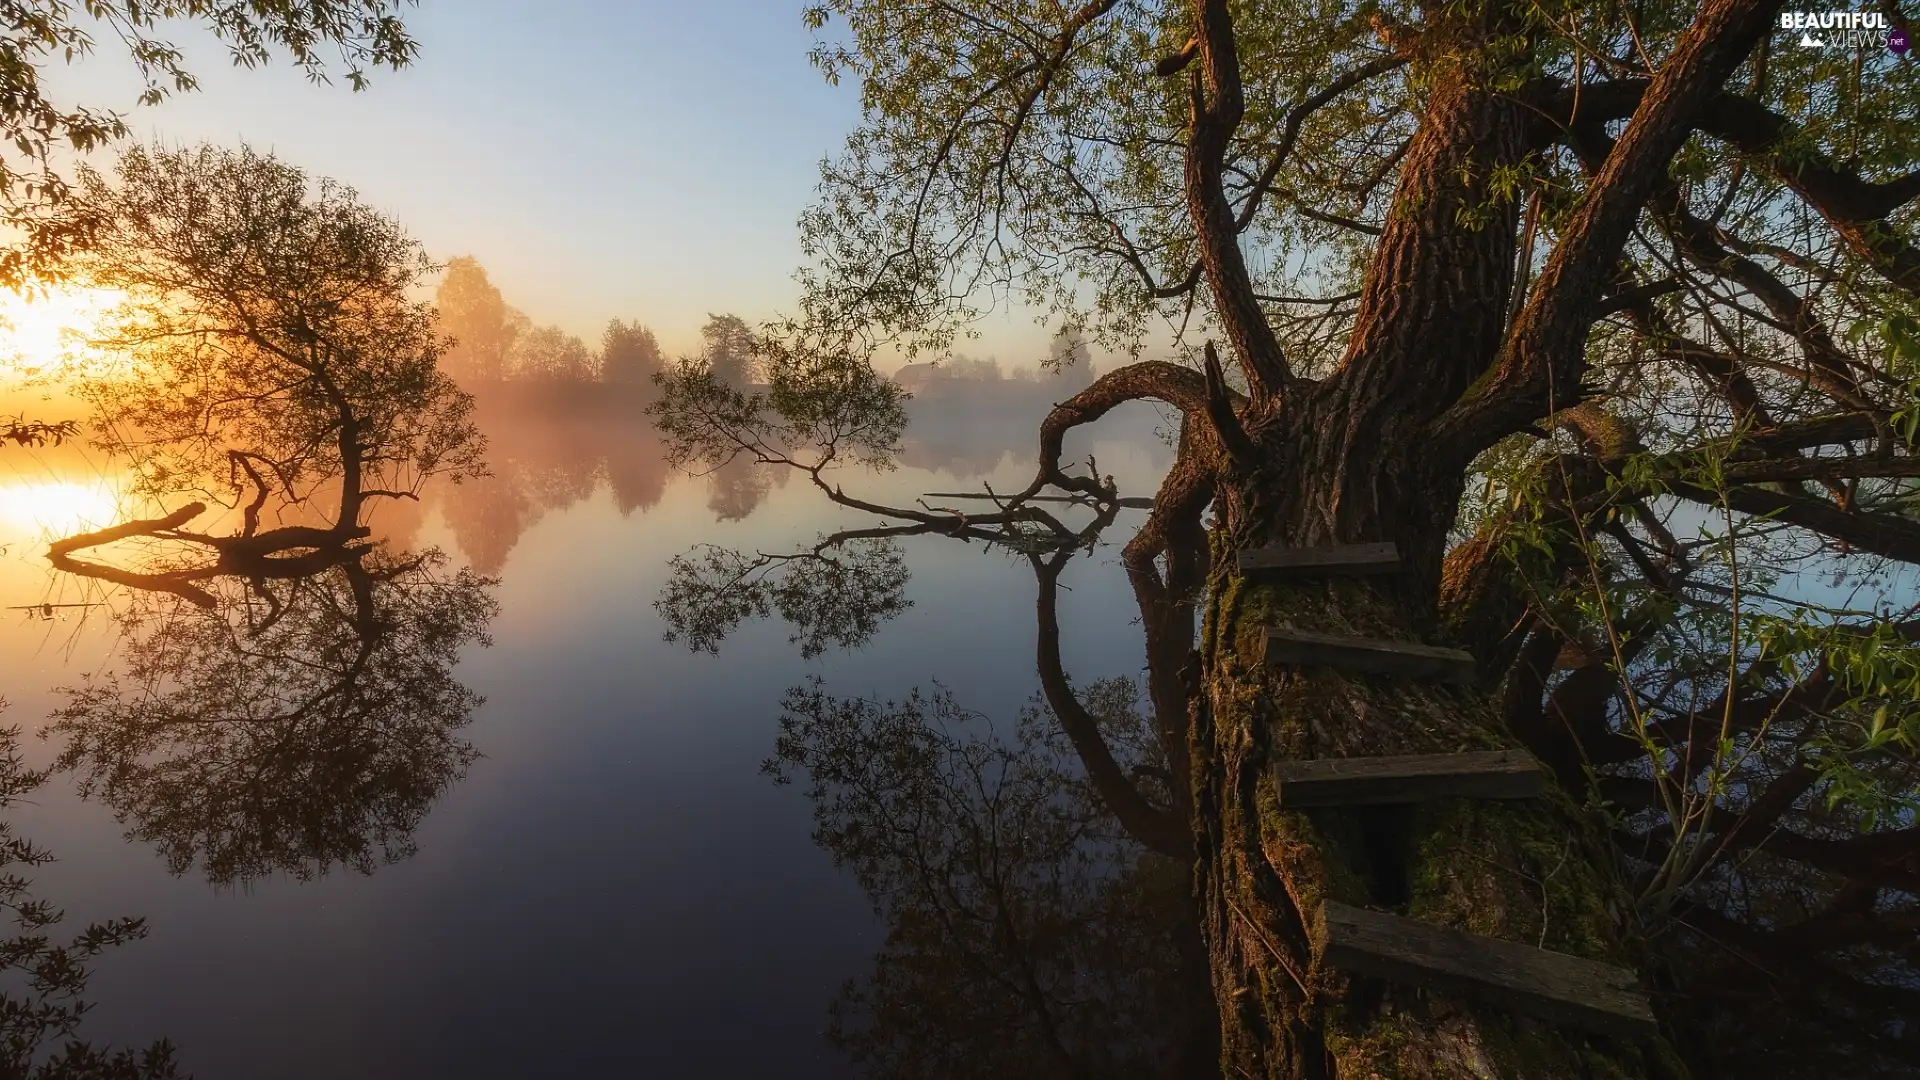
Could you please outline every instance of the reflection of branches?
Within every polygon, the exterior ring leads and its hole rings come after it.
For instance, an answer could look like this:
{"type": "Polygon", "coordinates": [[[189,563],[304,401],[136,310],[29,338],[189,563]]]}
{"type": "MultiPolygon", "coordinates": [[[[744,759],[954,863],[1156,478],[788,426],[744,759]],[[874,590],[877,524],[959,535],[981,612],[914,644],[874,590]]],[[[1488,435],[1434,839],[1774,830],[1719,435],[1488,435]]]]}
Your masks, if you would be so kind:
{"type": "Polygon", "coordinates": [[[799,645],[803,656],[816,657],[829,646],[854,647],[871,637],[881,624],[911,605],[902,594],[908,574],[898,547],[891,537],[840,534],[822,539],[812,550],[793,554],[749,556],[708,544],[672,559],[670,579],[656,605],[668,625],[667,640],[685,640],[694,651],[715,653],[720,642],[748,618],[765,618],[776,612],[795,629],[789,640],[799,645]]]}
{"type": "MultiPolygon", "coordinates": [[[[1209,1002],[1188,980],[1204,976],[1204,961],[1185,947],[1199,944],[1180,863],[1139,853],[1122,837],[1040,711],[1024,712],[1010,739],[997,734],[986,719],[963,709],[945,689],[888,704],[831,697],[816,682],[789,691],[771,773],[784,782],[804,773],[815,809],[815,840],[853,873],[889,924],[872,976],[849,983],[834,1004],[829,1035],[867,1075],[882,1077],[1118,1077],[1210,1075],[1209,1002]]],[[[1124,679],[1094,685],[1102,726],[1130,769],[1158,773],[1153,738],[1134,709],[1136,690],[1124,679]]]]}
{"type": "Polygon", "coordinates": [[[66,738],[58,764],[78,772],[83,793],[103,799],[136,837],[157,843],[175,873],[194,865],[220,883],[281,871],[309,877],[343,864],[363,871],[406,854],[417,821],[474,756],[452,733],[465,724],[479,699],[450,676],[457,650],[482,637],[494,606],[481,577],[444,574],[439,553],[397,554],[372,541],[367,519],[380,500],[413,500],[426,477],[480,472],[472,399],[436,369],[443,342],[430,309],[411,293],[433,267],[401,226],[359,203],[351,191],[259,154],[206,149],[125,153],[111,179],[86,171],[86,198],[101,214],[99,235],[72,268],[79,278],[127,297],[96,345],[126,359],[126,377],[84,382],[105,441],[131,458],[135,493],[160,501],[205,494],[169,513],[63,538],[48,550],[57,571],[124,589],[120,666],[69,689],[52,731],[66,738]],[[239,511],[238,532],[193,525],[216,499],[239,511]]]}
{"type": "Polygon", "coordinates": [[[371,551],[320,572],[273,582],[210,582],[207,605],[189,605],[164,592],[138,599],[121,617],[127,631],[119,669],[70,688],[51,731],[66,738],[58,766],[78,771],[82,793],[103,799],[138,839],[156,843],[176,874],[196,865],[214,882],[233,882],[282,871],[307,878],[339,865],[365,872],[410,853],[410,835],[435,798],[463,773],[475,752],[452,733],[464,725],[480,699],[450,675],[458,649],[481,638],[494,606],[479,577],[439,574],[443,559],[435,553],[397,560],[371,551]]]}
{"type": "MultiPolygon", "coordinates": [[[[810,547],[783,554],[746,554],[708,546],[674,559],[672,576],[657,605],[668,623],[668,637],[709,653],[744,620],[777,613],[795,628],[792,639],[811,657],[830,645],[858,645],[908,604],[902,594],[907,578],[898,540],[932,534],[983,544],[1027,559],[1037,578],[1037,663],[1047,701],[1109,809],[1136,840],[1159,852],[1183,858],[1190,849],[1187,792],[1177,785],[1156,801],[1146,796],[1113,751],[1063,666],[1056,603],[1059,576],[1077,553],[1091,548],[1124,507],[1142,501],[1123,498],[1090,458],[1085,475],[1073,475],[1060,463],[1067,433],[1142,395],[1203,407],[1208,389],[1199,373],[1167,364],[1138,365],[1122,377],[1104,377],[1053,412],[1043,430],[1041,470],[1027,489],[1002,496],[987,487],[978,511],[934,504],[886,505],[848,494],[824,475],[842,460],[884,465],[901,420],[897,393],[866,366],[775,351],[769,395],[752,395],[727,386],[690,364],[663,381],[665,393],[656,411],[675,461],[721,468],[742,460],[798,471],[837,504],[871,514],[882,524],[827,535],[810,547]],[[1069,524],[1069,511],[1090,514],[1083,524],[1069,524]]],[[[1198,522],[1212,492],[1194,469],[1177,470],[1186,495],[1150,518],[1150,534],[1169,538],[1159,548],[1142,542],[1130,557],[1156,660],[1150,679],[1161,753],[1185,775],[1186,707],[1177,672],[1193,643],[1193,589],[1205,574],[1198,522]],[[1172,550],[1173,579],[1161,584],[1152,560],[1172,550]]],[[[1205,443],[1201,428],[1183,436],[1197,454],[1205,443]]]]}

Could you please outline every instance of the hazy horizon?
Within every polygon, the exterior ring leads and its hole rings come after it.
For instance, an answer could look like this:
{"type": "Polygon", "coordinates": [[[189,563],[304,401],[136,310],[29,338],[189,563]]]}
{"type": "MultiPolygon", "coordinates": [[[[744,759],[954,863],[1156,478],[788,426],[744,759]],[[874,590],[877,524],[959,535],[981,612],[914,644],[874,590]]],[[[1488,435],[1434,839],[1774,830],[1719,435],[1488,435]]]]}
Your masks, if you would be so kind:
{"type": "MultiPolygon", "coordinates": [[[[123,112],[138,142],[255,147],[356,188],[366,202],[407,226],[437,262],[469,254],[484,264],[503,293],[534,320],[593,341],[613,317],[644,322],[670,356],[694,352],[707,314],[732,311],[754,324],[790,311],[798,294],[791,275],[802,263],[796,219],[814,196],[819,161],[838,150],[859,115],[857,85],[830,86],[807,60],[813,38],[790,0],[743,0],[690,7],[644,4],[610,7],[585,0],[472,0],[459,6],[426,3],[407,15],[422,52],[406,71],[373,71],[368,91],[309,84],[284,62],[253,71],[236,69],[202,34],[175,34],[202,87],[149,108],[134,105],[141,88],[124,56],[105,44],[91,59],[45,72],[58,97],[123,112]]],[[[1045,354],[1050,329],[1033,324],[1031,311],[992,313],[960,351],[1021,365],[1045,354]]],[[[88,157],[96,167],[110,163],[120,143],[88,157]]],[[[882,370],[900,362],[882,355],[882,370]]]]}

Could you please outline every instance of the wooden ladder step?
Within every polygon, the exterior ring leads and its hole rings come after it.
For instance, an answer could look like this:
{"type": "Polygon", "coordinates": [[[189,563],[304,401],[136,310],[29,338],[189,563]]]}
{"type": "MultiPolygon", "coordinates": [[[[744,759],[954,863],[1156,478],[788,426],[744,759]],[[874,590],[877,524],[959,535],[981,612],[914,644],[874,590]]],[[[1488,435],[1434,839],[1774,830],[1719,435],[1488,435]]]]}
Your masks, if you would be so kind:
{"type": "Polygon", "coordinates": [[[1386,675],[1451,683],[1470,682],[1476,674],[1474,657],[1462,650],[1409,643],[1349,637],[1270,626],[1264,640],[1264,662],[1302,666],[1325,666],[1352,673],[1386,675]]]}
{"type": "Polygon", "coordinates": [[[1408,803],[1448,797],[1519,799],[1537,796],[1545,779],[1538,761],[1522,750],[1503,750],[1438,754],[1283,761],[1273,766],[1282,808],[1408,803]]]}
{"type": "Polygon", "coordinates": [[[1329,901],[1324,904],[1326,927],[1325,961],[1336,969],[1418,987],[1479,997],[1511,1010],[1552,1022],[1629,1038],[1652,1033],[1656,1023],[1645,995],[1638,988],[1634,974],[1625,968],[1329,901]]]}
{"type": "Polygon", "coordinates": [[[1243,571],[1258,570],[1284,573],[1292,576],[1385,574],[1399,571],[1401,564],[1396,545],[1391,542],[1294,548],[1271,547],[1243,550],[1238,553],[1238,566],[1243,571]]]}

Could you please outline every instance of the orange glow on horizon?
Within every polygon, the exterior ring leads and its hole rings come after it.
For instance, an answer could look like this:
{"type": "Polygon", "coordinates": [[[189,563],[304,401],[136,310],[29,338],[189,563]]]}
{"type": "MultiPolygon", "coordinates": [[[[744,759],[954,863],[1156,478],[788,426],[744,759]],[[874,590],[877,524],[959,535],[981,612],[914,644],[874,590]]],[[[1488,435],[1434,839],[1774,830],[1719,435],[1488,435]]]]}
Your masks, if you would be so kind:
{"type": "Polygon", "coordinates": [[[55,290],[29,298],[0,288],[0,379],[21,379],[57,372],[80,361],[89,354],[83,339],[98,328],[105,316],[124,298],[108,290],[75,289],[55,290]]]}
{"type": "Polygon", "coordinates": [[[55,480],[26,480],[0,481],[0,521],[10,533],[60,537],[107,526],[119,519],[119,494],[106,479],[87,481],[55,480]]]}

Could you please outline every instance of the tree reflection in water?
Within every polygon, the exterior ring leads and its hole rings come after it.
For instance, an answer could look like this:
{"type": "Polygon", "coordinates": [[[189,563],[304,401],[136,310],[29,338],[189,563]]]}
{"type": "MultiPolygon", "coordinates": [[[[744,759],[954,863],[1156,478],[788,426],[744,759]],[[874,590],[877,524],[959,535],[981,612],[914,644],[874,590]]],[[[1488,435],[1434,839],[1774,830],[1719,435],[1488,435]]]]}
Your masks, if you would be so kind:
{"type": "Polygon", "coordinates": [[[487,432],[489,475],[442,487],[434,496],[461,552],[480,573],[498,574],[522,536],[549,513],[562,510],[590,497],[604,477],[616,508],[623,517],[652,509],[663,497],[670,472],[657,437],[641,417],[651,388],[620,385],[562,386],[496,384],[477,388],[477,422],[487,432]]]}
{"type": "Polygon", "coordinates": [[[412,834],[439,795],[462,776],[477,752],[457,735],[481,700],[451,674],[459,649],[484,638],[496,605],[484,579],[467,570],[448,575],[438,552],[398,556],[378,548],[351,545],[331,554],[333,565],[278,579],[213,578],[200,590],[208,603],[148,590],[116,612],[124,631],[117,668],[68,689],[51,731],[66,740],[57,766],[75,771],[83,795],[103,800],[135,839],[154,844],[176,875],[196,869],[214,883],[242,882],[281,872],[308,879],[340,866],[366,873],[413,853],[412,834]]]}
{"type": "MultiPolygon", "coordinates": [[[[817,680],[788,691],[770,773],[783,783],[801,779],[814,806],[815,840],[859,881],[888,927],[872,972],[845,985],[831,1006],[829,1036],[869,1077],[1142,1077],[1215,1075],[1210,1003],[1203,993],[1206,976],[1190,898],[1190,867],[1131,840],[1088,780],[1057,722],[1038,707],[1024,711],[1009,733],[965,708],[944,687],[894,703],[834,697],[817,680]]],[[[1090,685],[1085,695],[1122,766],[1165,794],[1167,776],[1151,726],[1139,713],[1135,683],[1119,678],[1090,685]]]]}
{"type": "Polygon", "coordinates": [[[125,378],[89,380],[77,388],[94,407],[100,443],[128,461],[133,498],[175,510],[55,541],[47,554],[55,569],[96,589],[123,631],[114,666],[67,689],[50,732],[65,740],[57,764],[76,773],[83,794],[105,801],[134,838],[156,844],[174,873],[195,869],[221,884],[282,872],[306,879],[342,866],[365,872],[411,853],[413,832],[434,801],[476,756],[457,735],[480,700],[451,675],[460,648],[483,640],[495,607],[484,576],[448,570],[438,551],[408,552],[374,536],[375,507],[415,503],[429,478],[478,476],[483,443],[472,420],[473,400],[437,369],[444,347],[432,310],[412,295],[433,268],[416,242],[346,189],[249,150],[128,151],[112,177],[83,172],[88,197],[104,214],[99,235],[72,269],[77,280],[126,297],[94,345],[124,360],[125,378]]]}

